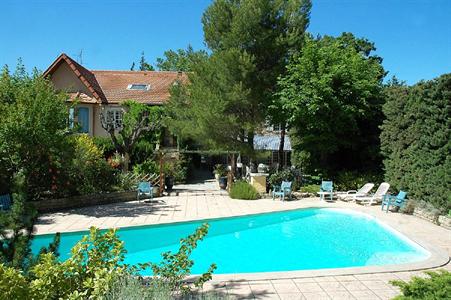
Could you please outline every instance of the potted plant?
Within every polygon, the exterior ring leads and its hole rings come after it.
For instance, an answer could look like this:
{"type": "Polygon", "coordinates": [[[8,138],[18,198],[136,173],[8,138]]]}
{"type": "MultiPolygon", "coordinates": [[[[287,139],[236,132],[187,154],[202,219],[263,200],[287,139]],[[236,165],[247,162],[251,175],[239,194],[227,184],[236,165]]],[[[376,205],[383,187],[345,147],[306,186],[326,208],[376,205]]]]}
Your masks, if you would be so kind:
{"type": "Polygon", "coordinates": [[[167,163],[163,166],[163,170],[165,177],[165,182],[166,190],[168,191],[172,191],[174,185],[175,179],[175,172],[173,164],[169,163],[167,163]]]}
{"type": "Polygon", "coordinates": [[[227,175],[227,171],[224,165],[220,164],[216,164],[213,172],[216,180],[219,181],[220,177],[223,177],[227,175]]]}
{"type": "Polygon", "coordinates": [[[226,189],[227,185],[227,169],[224,165],[220,164],[216,164],[215,167],[214,171],[215,177],[218,180],[220,188],[222,189],[226,189]]]}

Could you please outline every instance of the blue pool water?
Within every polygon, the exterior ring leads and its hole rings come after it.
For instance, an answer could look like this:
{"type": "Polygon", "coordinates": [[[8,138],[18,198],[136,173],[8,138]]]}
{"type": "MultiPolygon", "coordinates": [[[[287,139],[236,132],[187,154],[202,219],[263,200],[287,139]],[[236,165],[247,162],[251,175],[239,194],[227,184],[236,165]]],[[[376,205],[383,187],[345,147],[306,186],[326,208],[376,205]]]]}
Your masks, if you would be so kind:
{"type": "MultiPolygon", "coordinates": [[[[208,220],[210,228],[206,239],[199,243],[192,256],[195,262],[192,270],[195,275],[204,272],[212,262],[217,264],[216,274],[301,270],[397,264],[425,260],[430,255],[426,250],[367,215],[339,209],[304,209],[299,210],[208,220]]],[[[174,251],[178,249],[180,239],[191,233],[206,220],[191,222],[123,228],[118,230],[118,234],[124,242],[127,250],[126,263],[132,264],[149,261],[156,262],[161,260],[161,253],[170,250],[174,251]]],[[[60,247],[61,259],[67,259],[71,247],[87,232],[62,233],[60,247]]],[[[53,239],[53,235],[40,235],[34,239],[32,249],[36,253],[53,239]]]]}

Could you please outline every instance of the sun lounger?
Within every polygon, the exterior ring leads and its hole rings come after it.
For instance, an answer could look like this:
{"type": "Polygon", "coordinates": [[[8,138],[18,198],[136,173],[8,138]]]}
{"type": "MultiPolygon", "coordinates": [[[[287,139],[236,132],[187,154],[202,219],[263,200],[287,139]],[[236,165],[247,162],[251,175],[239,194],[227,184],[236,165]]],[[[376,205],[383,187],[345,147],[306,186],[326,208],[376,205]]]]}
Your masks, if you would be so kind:
{"type": "Polygon", "coordinates": [[[380,185],[376,191],[373,195],[365,196],[355,196],[354,195],[353,200],[360,204],[365,204],[370,205],[374,204],[381,203],[383,198],[387,193],[389,189],[390,185],[388,183],[384,182],[380,184],[380,185]]]}
{"type": "Polygon", "coordinates": [[[338,199],[344,201],[350,201],[354,199],[354,197],[359,196],[367,196],[368,194],[374,186],[374,184],[372,183],[366,183],[366,184],[362,186],[359,190],[350,190],[346,192],[337,194],[338,199]]]}

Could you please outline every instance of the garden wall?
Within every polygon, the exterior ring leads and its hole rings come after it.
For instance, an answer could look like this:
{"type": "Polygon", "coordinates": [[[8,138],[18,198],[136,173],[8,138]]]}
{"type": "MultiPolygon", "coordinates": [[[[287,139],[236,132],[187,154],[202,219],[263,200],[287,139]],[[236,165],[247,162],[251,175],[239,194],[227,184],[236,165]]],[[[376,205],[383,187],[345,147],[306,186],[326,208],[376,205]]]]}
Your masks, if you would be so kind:
{"type": "Polygon", "coordinates": [[[94,205],[108,204],[113,203],[124,202],[136,200],[137,195],[135,191],[123,191],[119,192],[116,192],[97,194],[78,196],[64,198],[54,199],[47,199],[34,202],[34,204],[38,212],[52,212],[67,209],[83,207],[94,205]]]}

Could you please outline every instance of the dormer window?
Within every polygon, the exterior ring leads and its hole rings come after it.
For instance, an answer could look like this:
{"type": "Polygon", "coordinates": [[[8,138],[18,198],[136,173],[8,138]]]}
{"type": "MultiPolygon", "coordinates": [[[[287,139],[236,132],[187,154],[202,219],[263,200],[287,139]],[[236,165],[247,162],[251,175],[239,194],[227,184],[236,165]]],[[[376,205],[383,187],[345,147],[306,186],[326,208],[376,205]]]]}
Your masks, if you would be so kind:
{"type": "Polygon", "coordinates": [[[148,84],[129,84],[127,88],[129,90],[133,90],[146,91],[150,90],[150,85],[148,84]]]}

